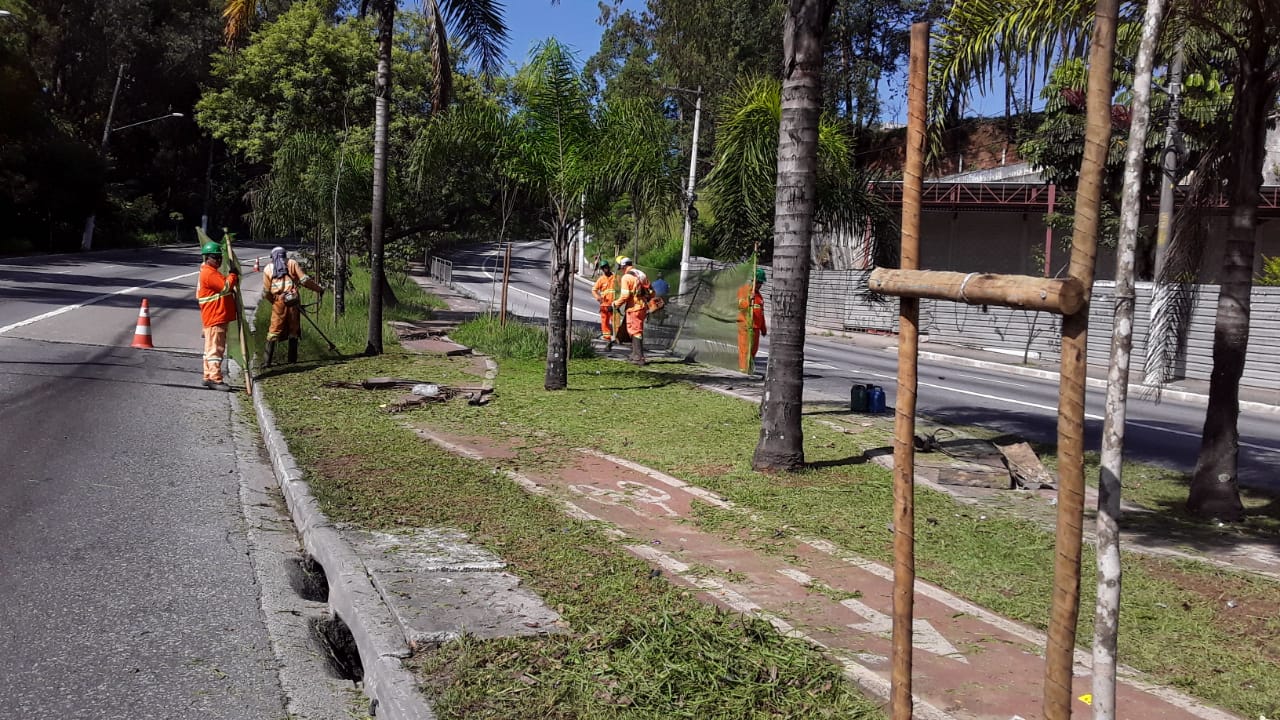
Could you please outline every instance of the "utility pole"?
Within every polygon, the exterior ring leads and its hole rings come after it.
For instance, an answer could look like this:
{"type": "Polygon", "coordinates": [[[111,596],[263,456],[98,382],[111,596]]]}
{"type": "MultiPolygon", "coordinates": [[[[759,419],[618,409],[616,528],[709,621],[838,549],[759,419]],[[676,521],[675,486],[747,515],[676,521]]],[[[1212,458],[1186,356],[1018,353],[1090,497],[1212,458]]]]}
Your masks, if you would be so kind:
{"type": "MultiPolygon", "coordinates": [[[[211,210],[212,194],[212,180],[215,152],[216,139],[211,136],[209,143],[209,148],[207,165],[206,170],[206,184],[203,202],[203,209],[201,221],[201,229],[207,233],[211,210]]],[[[335,224],[335,236],[336,234],[336,222],[335,224]]]]}
{"type": "Polygon", "coordinates": [[[1143,383],[1159,385],[1171,380],[1169,352],[1169,335],[1176,320],[1169,316],[1168,306],[1172,289],[1165,275],[1172,232],[1174,192],[1181,155],[1182,143],[1178,128],[1180,115],[1181,78],[1185,54],[1183,42],[1179,40],[1171,69],[1168,90],[1169,98],[1169,113],[1163,154],[1156,243],[1153,294],[1150,308],[1149,335],[1143,383]]]}
{"type": "Polygon", "coordinates": [[[694,193],[696,178],[696,166],[698,154],[702,89],[700,84],[696,91],[696,98],[689,173],[687,187],[680,271],[679,292],[686,292],[688,271],[691,249],[691,234],[692,218],[694,211],[694,193]]]}
{"type": "MultiPolygon", "coordinates": [[[[122,63],[119,67],[112,95],[100,145],[100,153],[105,161],[114,113],[126,65],[122,63]]],[[[96,210],[91,212],[86,220],[82,237],[81,250],[86,251],[91,250],[96,220],[96,210]]]]}

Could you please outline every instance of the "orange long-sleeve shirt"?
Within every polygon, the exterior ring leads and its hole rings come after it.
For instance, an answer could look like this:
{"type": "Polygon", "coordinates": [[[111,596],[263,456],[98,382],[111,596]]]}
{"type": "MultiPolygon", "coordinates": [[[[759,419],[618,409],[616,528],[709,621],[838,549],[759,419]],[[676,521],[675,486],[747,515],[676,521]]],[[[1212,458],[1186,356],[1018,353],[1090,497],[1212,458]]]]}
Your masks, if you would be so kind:
{"type": "Polygon", "coordinates": [[[614,285],[616,277],[612,275],[606,275],[602,274],[595,282],[593,286],[592,293],[593,297],[598,301],[601,306],[611,305],[614,299],[615,291],[614,285]]]}
{"type": "Polygon", "coordinates": [[[229,323],[237,319],[237,308],[233,292],[237,275],[231,275],[224,278],[216,267],[203,262],[199,275],[196,293],[197,300],[200,304],[202,326],[207,327],[229,323]]]}

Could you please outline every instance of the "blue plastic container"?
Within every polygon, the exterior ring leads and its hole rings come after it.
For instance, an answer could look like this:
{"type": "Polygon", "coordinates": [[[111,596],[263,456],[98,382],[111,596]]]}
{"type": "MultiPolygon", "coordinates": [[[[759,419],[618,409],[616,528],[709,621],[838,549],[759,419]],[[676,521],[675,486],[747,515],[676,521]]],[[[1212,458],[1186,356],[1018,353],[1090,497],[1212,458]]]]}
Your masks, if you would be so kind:
{"type": "Polygon", "coordinates": [[[872,386],[867,394],[868,412],[875,414],[886,412],[886,397],[883,388],[879,386],[872,386]]]}

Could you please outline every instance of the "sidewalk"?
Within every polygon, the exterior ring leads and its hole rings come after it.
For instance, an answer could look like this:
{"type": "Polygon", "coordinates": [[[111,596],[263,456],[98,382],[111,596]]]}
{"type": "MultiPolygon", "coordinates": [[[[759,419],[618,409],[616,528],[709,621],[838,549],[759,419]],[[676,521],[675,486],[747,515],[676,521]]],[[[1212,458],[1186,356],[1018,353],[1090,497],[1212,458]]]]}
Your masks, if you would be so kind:
{"type": "MultiPolygon", "coordinates": [[[[709,491],[623,459],[582,448],[563,470],[522,473],[509,470],[518,450],[488,438],[451,436],[418,424],[415,429],[423,437],[456,454],[493,464],[530,492],[555,498],[573,517],[598,521],[632,553],[648,562],[659,572],[729,611],[760,616],[785,633],[805,640],[824,650],[842,666],[847,676],[872,696],[887,699],[889,689],[892,570],[887,566],[848,554],[820,537],[792,537],[757,524],[749,513],[709,491]],[[741,515],[751,537],[729,538],[701,530],[694,509],[698,502],[741,515]]],[[[1039,652],[1046,642],[1043,633],[989,612],[928,583],[917,582],[914,671],[918,718],[1030,718],[1043,716],[1040,708],[1043,665],[1039,652]]],[[[1124,670],[1119,696],[1120,717],[1133,720],[1197,718],[1223,720],[1235,717],[1167,688],[1155,687],[1130,670],[1124,670]]],[[[1088,654],[1077,650],[1074,712],[1086,713],[1091,680],[1088,654]]],[[[449,290],[423,282],[456,309],[471,309],[468,300],[449,290]]],[[[759,385],[758,381],[727,377],[726,384],[759,385]]]]}

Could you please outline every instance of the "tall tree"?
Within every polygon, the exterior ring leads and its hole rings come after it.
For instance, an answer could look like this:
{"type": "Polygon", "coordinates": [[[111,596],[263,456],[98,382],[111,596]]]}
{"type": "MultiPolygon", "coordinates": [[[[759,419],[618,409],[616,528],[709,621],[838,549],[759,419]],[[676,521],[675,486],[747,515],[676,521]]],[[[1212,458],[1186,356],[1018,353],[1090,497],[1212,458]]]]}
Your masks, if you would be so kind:
{"type": "Polygon", "coordinates": [[[640,100],[618,101],[602,106],[592,106],[588,82],[578,67],[570,49],[552,38],[538,46],[529,64],[517,76],[516,87],[520,108],[515,118],[513,174],[543,206],[542,223],[551,236],[552,273],[548,313],[548,344],[544,385],[547,390],[565,389],[568,379],[567,309],[571,283],[571,237],[576,222],[600,203],[585,202],[597,196],[628,194],[654,206],[670,205],[680,192],[670,147],[670,128],[653,103],[640,100]]]}
{"type": "Polygon", "coordinates": [[[810,240],[816,203],[819,119],[822,111],[822,74],[825,57],[825,37],[835,0],[788,0],[783,27],[783,78],[779,135],[775,213],[771,351],[764,387],[761,433],[752,464],[757,469],[797,470],[804,465],[802,418],[804,327],[810,269],[810,240]]]}
{"type": "MultiPolygon", "coordinates": [[[[392,85],[392,62],[397,0],[361,0],[361,13],[372,10],[377,16],[378,59],[375,86],[375,106],[370,255],[371,277],[368,334],[365,355],[377,355],[383,352],[382,318],[385,278],[383,271],[387,190],[387,163],[392,85]]],[[[445,23],[452,26],[465,47],[476,49],[481,70],[487,74],[496,72],[506,41],[507,32],[501,13],[500,0],[427,0],[426,9],[433,26],[432,54],[437,76],[433,107],[439,112],[449,103],[448,93],[452,83],[445,23]]]]}
{"type": "Polygon", "coordinates": [[[1275,0],[1207,1],[1192,4],[1191,20],[1233,50],[1231,134],[1215,150],[1225,160],[1223,181],[1230,206],[1226,248],[1220,275],[1213,350],[1213,369],[1200,451],[1186,506],[1196,516],[1231,521],[1241,520],[1243,512],[1237,480],[1239,441],[1239,385],[1246,359],[1250,322],[1250,304],[1256,248],[1257,214],[1265,153],[1266,128],[1277,103],[1277,92],[1280,87],[1280,3],[1275,0]]]}
{"type": "Polygon", "coordinates": [[[1143,179],[1153,68],[1164,11],[1164,0],[1148,0],[1136,64],[1129,143],[1126,153],[1120,234],[1118,243],[1113,315],[1113,330],[1103,433],[1097,506],[1097,593],[1094,624],[1092,706],[1096,720],[1114,720],[1116,707],[1117,648],[1122,578],[1119,521],[1120,517],[1124,439],[1135,302],[1135,262],[1137,234],[1144,186],[1143,179]]]}

